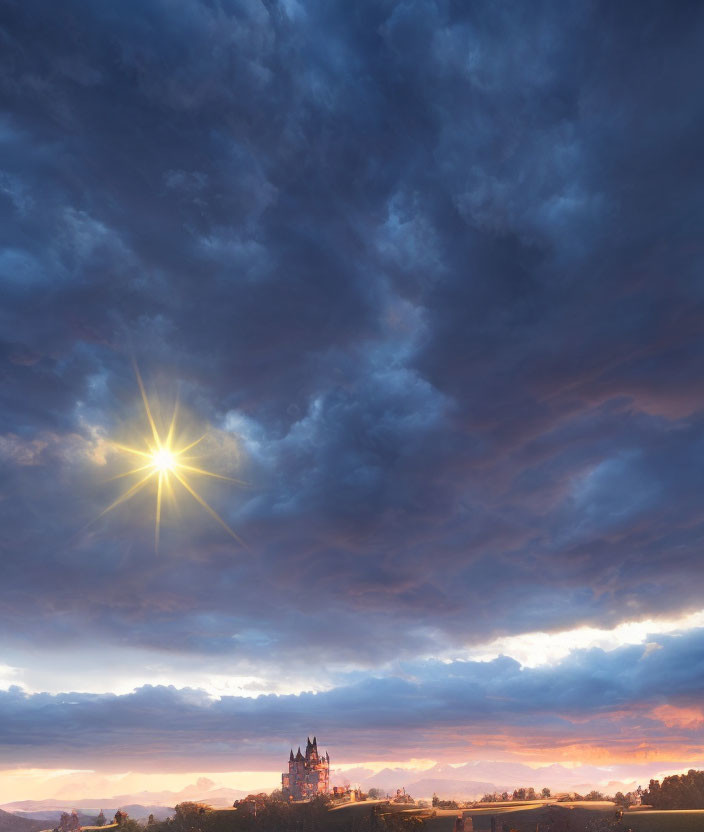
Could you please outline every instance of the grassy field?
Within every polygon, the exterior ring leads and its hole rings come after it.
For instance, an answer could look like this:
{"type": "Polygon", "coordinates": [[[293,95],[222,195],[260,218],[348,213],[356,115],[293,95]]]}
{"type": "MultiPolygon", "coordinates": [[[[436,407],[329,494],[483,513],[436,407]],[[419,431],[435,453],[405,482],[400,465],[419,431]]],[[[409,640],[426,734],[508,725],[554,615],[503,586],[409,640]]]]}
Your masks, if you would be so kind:
{"type": "Polygon", "coordinates": [[[625,817],[629,826],[636,832],[675,832],[704,832],[704,809],[696,810],[681,810],[659,811],[654,810],[628,813],[625,817]]]}
{"type": "MultiPolygon", "coordinates": [[[[551,820],[557,821],[566,820],[571,831],[576,832],[587,828],[590,822],[598,818],[613,819],[616,808],[611,802],[584,802],[564,804],[516,804],[465,810],[464,815],[472,818],[474,831],[483,832],[491,829],[491,817],[495,815],[499,831],[505,822],[510,828],[525,832],[533,832],[537,829],[549,828],[551,820]]],[[[635,832],[704,832],[704,810],[676,811],[637,811],[624,813],[623,830],[631,829],[635,832]]],[[[428,832],[452,832],[456,812],[448,812],[449,817],[436,816],[427,820],[428,832]]]]}
{"type": "MultiPolygon", "coordinates": [[[[612,802],[589,802],[555,803],[540,801],[484,804],[465,810],[422,809],[402,804],[392,805],[379,801],[369,801],[335,806],[330,809],[325,826],[332,832],[342,832],[350,828],[350,821],[368,814],[378,805],[383,813],[415,814],[425,819],[427,832],[453,832],[455,819],[461,810],[464,817],[472,819],[472,827],[475,832],[490,832],[492,816],[496,819],[496,832],[501,832],[504,824],[509,829],[521,832],[548,832],[550,828],[580,832],[589,828],[591,822],[601,819],[609,821],[615,819],[616,807],[612,802]]],[[[704,832],[704,810],[660,811],[643,810],[625,812],[621,829],[636,832],[704,832]]],[[[219,809],[213,813],[221,817],[229,816],[234,822],[238,811],[230,809],[219,809]]],[[[235,821],[231,832],[236,832],[239,826],[235,821]]],[[[113,825],[102,829],[115,829],[113,825]]]]}
{"type": "MultiPolygon", "coordinates": [[[[570,832],[580,832],[588,827],[590,821],[601,818],[608,820],[614,819],[616,808],[611,802],[580,802],[555,804],[543,801],[480,805],[476,808],[461,810],[464,817],[471,818],[474,832],[488,832],[491,828],[491,817],[496,817],[496,829],[500,832],[503,824],[520,832],[532,832],[549,829],[551,821],[564,821],[568,823],[570,832]]],[[[623,829],[635,832],[704,832],[704,810],[659,811],[645,810],[624,812],[623,829]]],[[[421,810],[399,806],[392,807],[392,811],[417,813],[425,817],[427,832],[452,832],[458,810],[435,810],[434,817],[431,810],[421,810]]],[[[349,812],[362,813],[370,811],[371,807],[369,803],[342,805],[333,810],[341,821],[349,812]]]]}

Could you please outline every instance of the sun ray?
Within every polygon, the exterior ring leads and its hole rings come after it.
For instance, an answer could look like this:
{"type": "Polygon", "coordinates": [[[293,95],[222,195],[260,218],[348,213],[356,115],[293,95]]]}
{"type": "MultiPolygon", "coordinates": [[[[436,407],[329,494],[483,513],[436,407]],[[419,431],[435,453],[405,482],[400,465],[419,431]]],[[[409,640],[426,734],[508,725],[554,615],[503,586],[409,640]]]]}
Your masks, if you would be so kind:
{"type": "MultiPolygon", "coordinates": [[[[174,408],[165,444],[166,448],[171,448],[174,432],[178,410],[178,400],[174,403],[174,408]]],[[[183,453],[180,450],[179,453],[183,453]]]]}
{"type": "Polygon", "coordinates": [[[162,493],[162,488],[164,475],[165,475],[163,471],[159,471],[157,493],[156,515],[155,524],[155,551],[158,552],[159,546],[160,528],[162,493]]]}
{"type": "Polygon", "coordinates": [[[246,547],[245,543],[205,501],[188,483],[184,478],[179,475],[177,471],[173,471],[174,475],[183,486],[204,509],[241,545],[246,547]]]}
{"type": "Polygon", "coordinates": [[[103,516],[114,508],[130,499],[133,496],[154,476],[155,471],[150,471],[147,475],[118,498],[103,511],[99,516],[103,516]]]}
{"type": "Polygon", "coordinates": [[[246,547],[244,542],[194,488],[188,483],[187,473],[232,482],[245,487],[245,482],[190,464],[191,460],[197,460],[197,456],[184,458],[183,454],[195,447],[207,436],[207,432],[198,438],[182,447],[175,446],[176,429],[179,411],[178,401],[175,402],[169,425],[164,438],[160,435],[139,370],[135,363],[135,372],[147,421],[152,435],[144,438],[147,451],[128,445],[113,442],[112,447],[124,453],[139,456],[147,462],[118,475],[112,479],[118,479],[146,472],[144,476],[107,507],[99,517],[129,500],[146,486],[152,479],[156,479],[156,500],[154,524],[154,537],[155,551],[159,551],[163,503],[165,496],[170,507],[178,512],[178,502],[170,474],[178,481],[188,494],[239,544],[246,547]]]}
{"type": "Polygon", "coordinates": [[[193,466],[178,462],[178,468],[202,475],[228,481],[244,486],[248,485],[244,481],[225,476],[212,472],[193,466]]]}
{"type": "Polygon", "coordinates": [[[180,456],[187,451],[194,447],[203,440],[207,436],[207,432],[185,447],[174,452],[176,456],[180,456]]]}
{"type": "Polygon", "coordinates": [[[137,366],[135,363],[134,367],[142,397],[146,414],[151,428],[154,439],[159,447],[161,445],[158,432],[152,415],[151,410],[143,383],[137,366]]]}
{"type": "Polygon", "coordinates": [[[112,481],[123,478],[133,475],[142,471],[153,467],[153,463],[150,461],[144,465],[116,475],[107,481],[112,481]]]}
{"type": "Polygon", "coordinates": [[[138,449],[113,442],[111,443],[113,447],[122,451],[138,455],[151,460],[153,455],[153,453],[142,451],[138,449]]]}

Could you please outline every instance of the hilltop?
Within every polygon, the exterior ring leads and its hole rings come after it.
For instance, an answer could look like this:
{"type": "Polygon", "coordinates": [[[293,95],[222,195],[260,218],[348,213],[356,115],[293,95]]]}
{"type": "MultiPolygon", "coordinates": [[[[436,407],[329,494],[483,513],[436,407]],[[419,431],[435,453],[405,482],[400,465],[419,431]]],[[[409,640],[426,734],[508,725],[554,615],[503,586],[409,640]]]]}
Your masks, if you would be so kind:
{"type": "MultiPolygon", "coordinates": [[[[101,800],[77,800],[71,801],[51,799],[39,801],[21,801],[4,805],[0,811],[21,822],[32,823],[32,828],[16,828],[11,832],[31,832],[35,829],[43,830],[58,823],[61,813],[77,809],[81,826],[90,826],[101,809],[108,817],[119,808],[126,812],[133,819],[146,821],[151,813],[158,820],[165,819],[173,813],[173,807],[162,805],[148,805],[119,801],[112,798],[101,800]]],[[[0,825],[0,832],[6,832],[5,828],[0,825]]]]}
{"type": "Polygon", "coordinates": [[[46,827],[46,823],[36,820],[24,818],[0,809],[0,832],[39,832],[46,827]]]}

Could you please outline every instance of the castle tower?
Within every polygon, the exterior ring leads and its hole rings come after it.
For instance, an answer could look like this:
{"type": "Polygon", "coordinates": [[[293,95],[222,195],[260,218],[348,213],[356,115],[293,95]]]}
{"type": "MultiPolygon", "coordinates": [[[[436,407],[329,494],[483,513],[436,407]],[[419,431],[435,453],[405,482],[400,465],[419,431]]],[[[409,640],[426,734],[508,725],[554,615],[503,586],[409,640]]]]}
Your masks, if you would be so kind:
{"type": "Polygon", "coordinates": [[[306,757],[307,761],[311,764],[317,764],[319,761],[317,746],[317,741],[315,737],[314,738],[312,744],[309,738],[306,753],[306,757]]]}
{"type": "Polygon", "coordinates": [[[300,745],[295,757],[291,748],[289,759],[288,773],[282,773],[282,791],[285,798],[291,800],[305,800],[329,792],[329,755],[326,751],[324,758],[319,754],[316,737],[314,737],[312,743],[308,736],[306,745],[305,756],[301,751],[300,745]]]}

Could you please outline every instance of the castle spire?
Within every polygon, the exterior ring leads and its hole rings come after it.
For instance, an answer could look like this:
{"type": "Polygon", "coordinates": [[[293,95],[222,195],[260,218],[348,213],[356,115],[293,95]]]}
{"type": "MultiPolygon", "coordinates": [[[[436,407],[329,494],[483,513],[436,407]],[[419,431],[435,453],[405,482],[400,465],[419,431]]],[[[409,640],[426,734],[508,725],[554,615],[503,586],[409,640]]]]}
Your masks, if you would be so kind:
{"type": "Polygon", "coordinates": [[[295,756],[291,747],[289,759],[289,771],[282,774],[282,791],[285,799],[298,801],[329,793],[329,755],[326,751],[325,756],[320,755],[317,744],[317,735],[311,739],[308,735],[305,756],[300,745],[295,756]]]}

